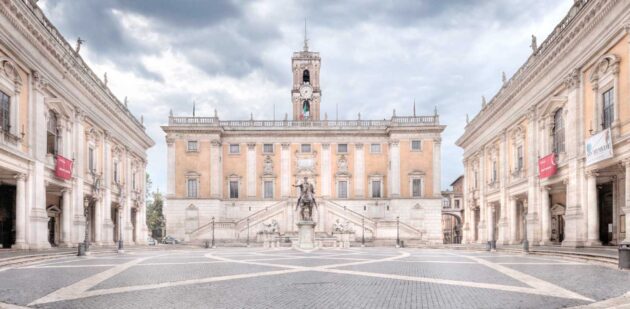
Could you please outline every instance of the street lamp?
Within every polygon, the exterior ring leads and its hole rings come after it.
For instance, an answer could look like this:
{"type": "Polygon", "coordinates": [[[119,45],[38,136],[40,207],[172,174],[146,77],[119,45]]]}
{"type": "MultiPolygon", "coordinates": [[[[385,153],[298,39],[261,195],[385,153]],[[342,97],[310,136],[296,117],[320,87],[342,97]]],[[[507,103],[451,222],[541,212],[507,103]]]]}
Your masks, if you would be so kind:
{"type": "Polygon", "coordinates": [[[365,219],[362,215],[362,242],[361,247],[365,247],[365,230],[364,219],[365,219]]]}
{"type": "Polygon", "coordinates": [[[399,235],[400,237],[399,230],[399,216],[397,216],[397,234],[396,247],[399,248],[400,246],[400,239],[399,235]]]}
{"type": "Polygon", "coordinates": [[[89,208],[89,199],[86,195],[86,197],[84,197],[84,212],[85,224],[84,237],[84,241],[81,243],[79,243],[78,250],[78,256],[85,256],[87,251],[88,251],[89,233],[89,218],[88,214],[89,208]]]}
{"type": "Polygon", "coordinates": [[[123,214],[124,208],[123,206],[125,202],[125,196],[122,184],[116,180],[116,184],[118,188],[119,193],[118,218],[118,228],[119,232],[118,239],[118,247],[117,252],[120,253],[124,253],[123,229],[122,227],[123,219],[123,214]]]}
{"type": "Polygon", "coordinates": [[[247,247],[251,246],[250,245],[250,241],[249,237],[250,237],[249,233],[250,225],[250,219],[248,216],[247,221],[247,247]]]}
{"type": "Polygon", "coordinates": [[[212,248],[216,248],[215,245],[215,218],[213,215],[212,220],[212,248]]]}

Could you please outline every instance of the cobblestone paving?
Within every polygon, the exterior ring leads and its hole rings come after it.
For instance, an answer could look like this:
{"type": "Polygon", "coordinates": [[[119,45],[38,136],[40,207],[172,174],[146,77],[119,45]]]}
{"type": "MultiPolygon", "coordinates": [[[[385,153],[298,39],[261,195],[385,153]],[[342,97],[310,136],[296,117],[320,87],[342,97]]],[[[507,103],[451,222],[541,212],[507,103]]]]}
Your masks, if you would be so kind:
{"type": "Polygon", "coordinates": [[[208,250],[201,249],[137,251],[119,255],[111,254],[83,257],[66,257],[13,268],[0,272],[0,308],[7,304],[37,308],[333,308],[559,308],[584,305],[624,295],[630,291],[630,274],[607,267],[558,259],[500,253],[478,253],[444,250],[377,248],[328,249],[307,253],[285,249],[239,248],[221,248],[208,250]]]}

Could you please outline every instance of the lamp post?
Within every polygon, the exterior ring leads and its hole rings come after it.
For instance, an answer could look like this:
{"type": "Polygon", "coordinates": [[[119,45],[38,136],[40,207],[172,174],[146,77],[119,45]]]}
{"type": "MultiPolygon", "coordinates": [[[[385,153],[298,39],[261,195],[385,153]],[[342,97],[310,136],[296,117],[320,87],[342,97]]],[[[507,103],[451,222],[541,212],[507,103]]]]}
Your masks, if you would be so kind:
{"type": "Polygon", "coordinates": [[[78,250],[78,256],[85,256],[88,250],[89,234],[89,215],[88,217],[89,211],[89,199],[88,197],[84,197],[84,212],[85,224],[84,237],[84,241],[81,243],[79,243],[78,250]]]}
{"type": "Polygon", "coordinates": [[[250,245],[249,233],[250,225],[250,219],[248,216],[247,221],[247,247],[251,246],[250,245]]]}
{"type": "Polygon", "coordinates": [[[120,253],[124,253],[123,231],[122,228],[122,205],[119,205],[118,212],[118,228],[119,232],[118,243],[118,247],[117,252],[120,253]]]}
{"type": "Polygon", "coordinates": [[[215,248],[216,248],[215,245],[215,218],[213,215],[212,220],[212,246],[210,247],[215,248]]]}
{"type": "Polygon", "coordinates": [[[365,247],[365,231],[364,218],[362,215],[362,242],[361,247],[365,247]]]}
{"type": "Polygon", "coordinates": [[[399,230],[399,216],[397,216],[397,232],[396,247],[399,248],[400,246],[400,239],[399,235],[400,237],[399,230]]]}

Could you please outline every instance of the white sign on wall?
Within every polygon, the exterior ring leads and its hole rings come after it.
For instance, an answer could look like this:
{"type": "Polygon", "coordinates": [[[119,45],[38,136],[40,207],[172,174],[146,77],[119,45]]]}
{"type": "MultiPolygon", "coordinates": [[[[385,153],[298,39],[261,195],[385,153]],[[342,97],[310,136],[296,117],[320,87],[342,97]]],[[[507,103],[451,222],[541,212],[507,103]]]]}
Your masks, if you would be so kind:
{"type": "Polygon", "coordinates": [[[585,149],[586,153],[586,166],[591,165],[596,163],[613,157],[613,148],[610,128],[592,136],[586,141],[586,145],[585,149]]]}

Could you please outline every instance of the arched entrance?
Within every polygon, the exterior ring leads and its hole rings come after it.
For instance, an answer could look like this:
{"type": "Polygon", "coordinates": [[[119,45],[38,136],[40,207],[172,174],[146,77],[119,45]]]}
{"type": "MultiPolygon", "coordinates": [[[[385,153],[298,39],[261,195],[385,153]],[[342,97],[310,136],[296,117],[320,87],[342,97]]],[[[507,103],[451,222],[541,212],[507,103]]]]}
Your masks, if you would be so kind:
{"type": "Polygon", "coordinates": [[[462,239],[461,224],[461,220],[458,216],[451,214],[442,214],[443,241],[444,244],[460,244],[462,239]]]}
{"type": "Polygon", "coordinates": [[[61,232],[61,209],[56,205],[52,204],[47,207],[48,223],[48,241],[52,247],[56,247],[59,244],[61,232]]]}
{"type": "Polygon", "coordinates": [[[565,210],[565,206],[558,204],[554,204],[551,209],[551,236],[550,240],[555,244],[560,244],[564,239],[564,225],[565,223],[564,218],[565,210]]]}

